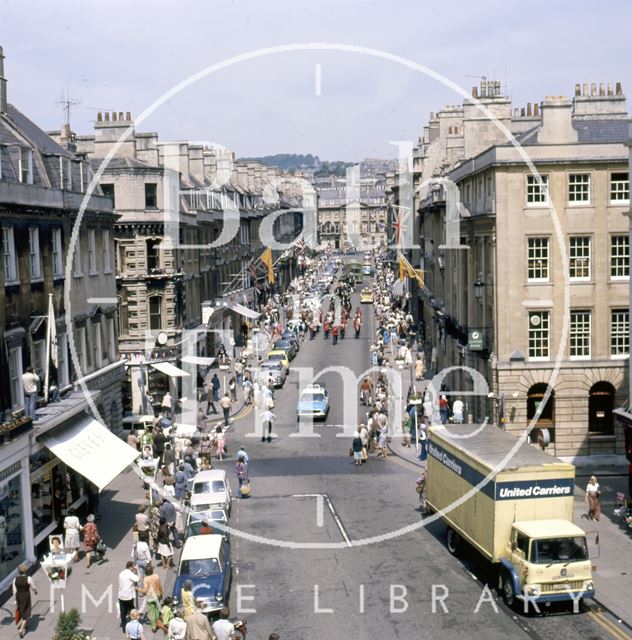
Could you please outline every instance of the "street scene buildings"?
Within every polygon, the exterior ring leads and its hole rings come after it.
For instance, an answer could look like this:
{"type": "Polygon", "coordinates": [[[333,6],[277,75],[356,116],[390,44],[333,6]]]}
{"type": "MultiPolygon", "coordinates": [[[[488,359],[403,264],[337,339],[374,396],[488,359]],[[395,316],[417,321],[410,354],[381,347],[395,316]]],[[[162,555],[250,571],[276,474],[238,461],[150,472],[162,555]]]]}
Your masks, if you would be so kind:
{"type": "Polygon", "coordinates": [[[67,0],[33,13],[18,4],[0,9],[8,27],[0,51],[0,488],[0,637],[40,640],[185,640],[386,638],[632,640],[632,379],[629,368],[632,129],[621,24],[609,3],[588,13],[579,5],[563,30],[555,8],[536,4],[510,27],[483,5],[391,8],[387,13],[357,2],[290,8],[290,3],[182,6],[174,13],[162,2],[93,7],[67,0]],[[347,43],[351,21],[348,9],[376,48],[347,43]],[[575,42],[593,24],[612,32],[608,43],[575,42]],[[58,85],[71,84],[56,103],[48,76],[54,67],[58,85]],[[490,67],[491,76],[464,73],[490,67]]]}

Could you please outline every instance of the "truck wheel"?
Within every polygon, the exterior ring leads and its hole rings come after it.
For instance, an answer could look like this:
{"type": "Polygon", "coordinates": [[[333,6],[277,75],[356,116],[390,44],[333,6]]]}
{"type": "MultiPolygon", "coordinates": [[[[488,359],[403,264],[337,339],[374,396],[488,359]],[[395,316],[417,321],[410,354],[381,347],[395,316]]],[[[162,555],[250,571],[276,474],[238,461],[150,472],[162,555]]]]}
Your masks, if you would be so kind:
{"type": "Polygon", "coordinates": [[[514,587],[512,578],[508,572],[504,571],[501,575],[501,587],[503,600],[505,604],[509,607],[513,607],[515,600],[514,587]]]}
{"type": "Polygon", "coordinates": [[[449,527],[447,529],[447,546],[448,550],[452,555],[456,555],[458,550],[459,542],[459,535],[453,528],[449,527]]]}

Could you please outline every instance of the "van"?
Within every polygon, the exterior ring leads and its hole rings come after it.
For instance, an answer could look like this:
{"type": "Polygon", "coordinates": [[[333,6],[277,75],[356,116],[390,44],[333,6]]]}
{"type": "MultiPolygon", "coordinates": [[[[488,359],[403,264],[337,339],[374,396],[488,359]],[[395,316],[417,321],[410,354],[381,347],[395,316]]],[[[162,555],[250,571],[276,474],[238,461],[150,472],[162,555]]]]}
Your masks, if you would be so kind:
{"type": "Polygon", "coordinates": [[[230,515],[231,505],[231,490],[224,470],[209,470],[199,472],[194,476],[191,487],[190,507],[192,511],[208,511],[214,509],[221,509],[230,515]]]}

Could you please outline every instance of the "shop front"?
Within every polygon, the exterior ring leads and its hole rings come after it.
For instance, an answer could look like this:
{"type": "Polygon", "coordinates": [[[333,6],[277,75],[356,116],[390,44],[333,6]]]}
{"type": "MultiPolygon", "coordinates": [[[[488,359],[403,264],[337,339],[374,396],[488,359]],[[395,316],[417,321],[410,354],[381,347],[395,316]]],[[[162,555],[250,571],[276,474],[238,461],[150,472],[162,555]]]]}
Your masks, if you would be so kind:
{"type": "Polygon", "coordinates": [[[25,435],[14,442],[8,443],[0,447],[0,590],[6,589],[17,573],[17,567],[24,562],[32,562],[35,558],[33,550],[33,533],[32,520],[28,515],[31,511],[31,497],[29,483],[29,437],[25,435]]]}

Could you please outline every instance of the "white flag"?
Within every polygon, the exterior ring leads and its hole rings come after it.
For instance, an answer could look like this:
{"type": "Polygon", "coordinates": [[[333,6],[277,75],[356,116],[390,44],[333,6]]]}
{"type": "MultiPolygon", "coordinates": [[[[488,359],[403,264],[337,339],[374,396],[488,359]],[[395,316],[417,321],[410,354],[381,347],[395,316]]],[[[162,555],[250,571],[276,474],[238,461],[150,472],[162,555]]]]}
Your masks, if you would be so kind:
{"type": "Polygon", "coordinates": [[[55,366],[58,367],[58,348],[56,326],[52,296],[49,296],[48,321],[48,332],[50,348],[50,358],[55,366]]]}

